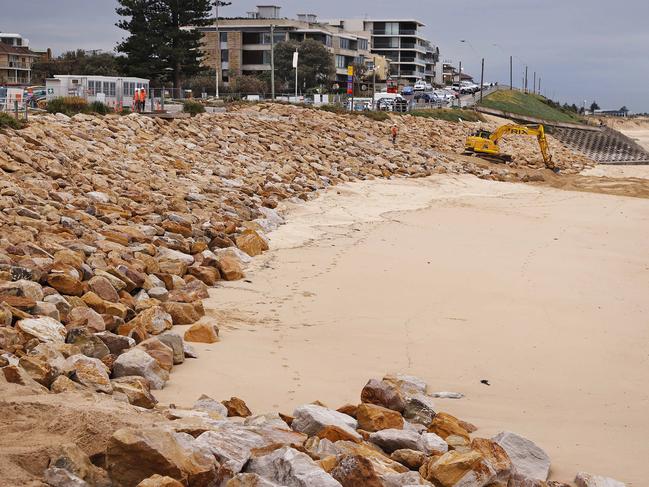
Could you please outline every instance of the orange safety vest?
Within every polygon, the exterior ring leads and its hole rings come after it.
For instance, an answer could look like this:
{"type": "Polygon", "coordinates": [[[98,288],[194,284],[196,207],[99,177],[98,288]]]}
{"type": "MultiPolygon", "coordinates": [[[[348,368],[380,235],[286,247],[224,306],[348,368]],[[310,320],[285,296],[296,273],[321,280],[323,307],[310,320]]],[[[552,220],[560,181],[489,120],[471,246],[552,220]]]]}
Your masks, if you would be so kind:
{"type": "Polygon", "coordinates": [[[146,101],[147,95],[145,90],[142,90],[140,94],[140,101],[142,101],[142,102],[146,101]]]}
{"type": "Polygon", "coordinates": [[[392,127],[391,129],[391,133],[393,137],[396,136],[397,136],[398,132],[398,128],[396,127],[392,127]]]}

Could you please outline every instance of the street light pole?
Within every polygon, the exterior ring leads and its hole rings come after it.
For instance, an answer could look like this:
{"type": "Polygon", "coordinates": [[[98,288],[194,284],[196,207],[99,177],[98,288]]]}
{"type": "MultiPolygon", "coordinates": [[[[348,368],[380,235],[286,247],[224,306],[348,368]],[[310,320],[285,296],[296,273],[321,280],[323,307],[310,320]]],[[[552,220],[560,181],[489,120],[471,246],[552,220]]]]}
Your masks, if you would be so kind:
{"type": "Polygon", "coordinates": [[[484,79],[484,66],[485,60],[486,59],[482,58],[481,65],[481,77],[480,96],[480,103],[482,103],[483,99],[484,79]]]}
{"type": "Polygon", "coordinates": [[[215,0],[215,20],[216,40],[215,65],[216,77],[216,98],[219,99],[219,84],[220,72],[222,64],[221,53],[221,46],[219,26],[219,7],[231,5],[231,2],[228,2],[220,0],[215,0]]]}
{"type": "Polygon", "coordinates": [[[275,73],[274,52],[274,32],[275,28],[274,24],[271,24],[271,86],[272,100],[275,101],[275,73]]]}
{"type": "Polygon", "coordinates": [[[510,56],[510,90],[513,90],[513,56],[510,56]]]}
{"type": "Polygon", "coordinates": [[[528,93],[528,66],[526,66],[525,69],[524,88],[524,92],[527,93],[528,93]]]}

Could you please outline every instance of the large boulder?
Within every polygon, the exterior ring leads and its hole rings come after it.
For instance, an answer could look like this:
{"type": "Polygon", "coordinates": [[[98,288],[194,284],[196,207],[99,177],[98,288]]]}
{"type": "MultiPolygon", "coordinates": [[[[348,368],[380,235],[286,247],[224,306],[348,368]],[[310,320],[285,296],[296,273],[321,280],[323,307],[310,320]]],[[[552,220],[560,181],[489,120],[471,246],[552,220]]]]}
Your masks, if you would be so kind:
{"type": "Polygon", "coordinates": [[[228,281],[234,281],[238,280],[243,279],[244,275],[241,265],[238,259],[231,255],[224,254],[219,256],[217,262],[217,266],[223,278],[228,281]]]}
{"type": "Polygon", "coordinates": [[[404,398],[397,387],[385,381],[379,381],[375,379],[371,379],[364,387],[361,392],[361,402],[378,405],[392,410],[400,412],[404,411],[406,403],[404,398]]]}
{"type": "Polygon", "coordinates": [[[195,324],[185,331],[184,340],[188,342],[199,343],[205,343],[210,344],[219,342],[219,330],[217,326],[212,323],[200,322],[195,324]]]}
{"type": "Polygon", "coordinates": [[[140,376],[147,379],[152,389],[162,389],[169,378],[169,373],[160,366],[157,361],[146,352],[137,348],[133,348],[124,353],[117,358],[113,365],[113,374],[115,378],[130,376],[140,376]]]}
{"type": "Polygon", "coordinates": [[[194,323],[204,316],[204,309],[198,304],[191,303],[173,302],[169,301],[162,304],[162,307],[172,318],[174,325],[189,325],[194,323]]]}
{"type": "Polygon", "coordinates": [[[511,460],[503,448],[495,442],[491,440],[482,438],[474,438],[472,441],[470,446],[471,450],[481,453],[485,459],[493,468],[496,474],[496,480],[504,483],[509,481],[513,468],[511,460]]]}
{"type": "Polygon", "coordinates": [[[442,487],[483,487],[492,483],[495,478],[495,473],[493,469],[479,452],[471,451],[465,452],[451,451],[436,459],[434,458],[424,465],[420,471],[426,479],[442,487]]]}
{"type": "Polygon", "coordinates": [[[261,237],[257,231],[250,229],[246,230],[235,238],[236,246],[250,256],[253,257],[261,254],[269,249],[268,243],[261,237]]]}
{"type": "Polygon", "coordinates": [[[263,422],[259,425],[243,425],[230,422],[221,422],[220,424],[212,426],[209,431],[202,433],[197,439],[197,443],[212,453],[220,464],[219,473],[219,480],[224,481],[239,473],[251,457],[254,451],[259,451],[268,447],[276,447],[282,445],[294,445],[299,446],[303,444],[306,438],[304,435],[286,429],[279,424],[263,422]]]}
{"type": "Polygon", "coordinates": [[[575,482],[578,487],[626,487],[625,484],[619,481],[606,477],[589,474],[584,472],[581,472],[576,475],[575,482]]]}
{"type": "Polygon", "coordinates": [[[22,319],[16,323],[16,328],[20,331],[29,336],[37,339],[42,342],[57,342],[64,343],[67,332],[65,328],[60,322],[49,317],[41,317],[43,318],[29,319],[22,319]]]}
{"type": "Polygon", "coordinates": [[[442,438],[445,439],[450,436],[458,436],[463,438],[468,441],[469,439],[469,432],[464,427],[461,421],[449,414],[441,412],[436,414],[429,426],[428,431],[436,434],[442,438]]]}
{"type": "Polygon", "coordinates": [[[185,357],[184,349],[183,345],[184,345],[182,337],[174,333],[170,332],[166,332],[157,336],[160,341],[172,349],[173,353],[173,364],[178,365],[184,363],[185,357]]]}
{"type": "Polygon", "coordinates": [[[327,426],[335,426],[340,428],[352,437],[361,440],[360,435],[355,431],[357,427],[357,421],[350,416],[318,405],[309,404],[297,407],[293,414],[294,419],[290,426],[295,430],[311,436],[317,435],[321,430],[327,426]]]}
{"type": "Polygon", "coordinates": [[[417,393],[407,398],[405,407],[403,413],[403,417],[413,422],[418,423],[428,427],[432,422],[436,414],[433,401],[431,397],[422,393],[417,393]]]}
{"type": "Polygon", "coordinates": [[[385,429],[371,434],[369,438],[370,442],[375,444],[388,453],[401,449],[405,449],[420,450],[420,445],[421,435],[415,431],[408,429],[404,430],[400,429],[385,429]]]}
{"type": "Polygon", "coordinates": [[[136,406],[148,409],[154,408],[158,401],[156,399],[151,393],[148,380],[140,376],[124,376],[112,380],[111,383],[114,391],[124,394],[127,398],[129,403],[136,406]]]}
{"type": "Polygon", "coordinates": [[[72,378],[77,382],[97,392],[102,392],[111,395],[113,391],[109,376],[109,370],[107,366],[98,359],[89,357],[82,355],[75,355],[68,358],[66,362],[73,370],[73,374],[72,378]]]}
{"type": "Polygon", "coordinates": [[[502,432],[491,439],[502,447],[509,457],[515,469],[516,474],[532,479],[547,480],[550,469],[550,458],[544,451],[530,440],[514,433],[508,432],[502,432]]]}
{"type": "Polygon", "coordinates": [[[341,487],[340,483],[322,469],[307,455],[289,447],[283,447],[267,455],[251,459],[246,468],[247,472],[257,474],[266,479],[288,487],[341,487]]]}
{"type": "Polygon", "coordinates": [[[374,432],[386,429],[402,429],[404,425],[404,420],[400,413],[374,404],[362,404],[358,406],[356,413],[356,418],[358,422],[358,428],[370,432],[374,432]]]}
{"type": "Polygon", "coordinates": [[[87,329],[83,328],[75,328],[70,330],[66,338],[66,343],[76,346],[83,355],[94,358],[101,359],[111,353],[108,347],[101,338],[95,335],[87,329]]]}
{"type": "Polygon", "coordinates": [[[170,477],[192,487],[206,487],[215,484],[217,464],[213,455],[199,446],[191,435],[156,428],[140,429],[124,428],[115,432],[109,441],[106,453],[105,463],[111,478],[116,485],[133,486],[155,474],[170,477]]]}
{"type": "Polygon", "coordinates": [[[384,487],[384,484],[378,474],[375,472],[374,465],[370,460],[360,455],[342,455],[337,460],[337,464],[330,473],[333,478],[339,482],[344,487],[354,487],[358,486],[369,487],[384,487]]]}
{"type": "Polygon", "coordinates": [[[166,331],[171,329],[174,323],[171,315],[165,311],[161,306],[154,306],[145,310],[127,324],[129,326],[139,326],[145,329],[149,333],[153,335],[158,335],[166,331]]]}
{"type": "Polygon", "coordinates": [[[95,336],[99,338],[108,348],[111,354],[117,356],[129,349],[134,347],[136,344],[135,340],[129,337],[121,335],[117,335],[107,331],[105,331],[100,333],[96,333],[95,336]]]}
{"type": "Polygon", "coordinates": [[[174,364],[174,356],[173,349],[165,344],[157,338],[153,337],[139,343],[136,348],[142,349],[154,358],[163,369],[167,371],[171,371],[174,364]]]}

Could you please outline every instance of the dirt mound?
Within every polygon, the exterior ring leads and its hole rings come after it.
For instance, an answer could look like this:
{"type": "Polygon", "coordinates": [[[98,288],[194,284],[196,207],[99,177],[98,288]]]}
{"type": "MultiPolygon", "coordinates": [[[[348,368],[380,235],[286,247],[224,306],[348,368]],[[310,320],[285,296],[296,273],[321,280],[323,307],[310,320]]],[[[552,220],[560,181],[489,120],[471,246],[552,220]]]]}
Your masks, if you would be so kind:
{"type": "Polygon", "coordinates": [[[90,393],[79,394],[73,393],[47,394],[31,391],[26,387],[0,382],[0,470],[2,474],[1,484],[6,487],[40,486],[43,472],[48,466],[50,456],[58,452],[61,445],[68,443],[77,444],[90,458],[105,451],[108,440],[117,429],[124,427],[142,427],[165,420],[158,413],[144,412],[106,396],[90,393]]]}

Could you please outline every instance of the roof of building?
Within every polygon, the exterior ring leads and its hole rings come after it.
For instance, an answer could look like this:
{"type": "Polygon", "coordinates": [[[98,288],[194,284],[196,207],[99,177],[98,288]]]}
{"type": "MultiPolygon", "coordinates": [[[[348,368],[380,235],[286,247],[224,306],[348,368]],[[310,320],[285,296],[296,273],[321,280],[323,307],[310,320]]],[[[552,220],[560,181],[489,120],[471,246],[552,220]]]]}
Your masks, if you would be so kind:
{"type": "Polygon", "coordinates": [[[31,56],[38,57],[39,55],[30,50],[28,47],[20,46],[13,46],[0,42],[0,54],[8,54],[26,56],[31,56]]]}

